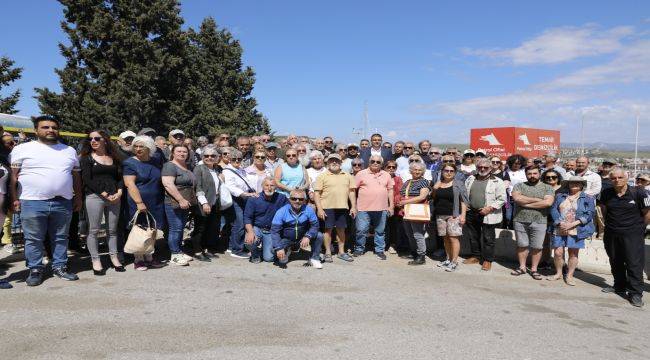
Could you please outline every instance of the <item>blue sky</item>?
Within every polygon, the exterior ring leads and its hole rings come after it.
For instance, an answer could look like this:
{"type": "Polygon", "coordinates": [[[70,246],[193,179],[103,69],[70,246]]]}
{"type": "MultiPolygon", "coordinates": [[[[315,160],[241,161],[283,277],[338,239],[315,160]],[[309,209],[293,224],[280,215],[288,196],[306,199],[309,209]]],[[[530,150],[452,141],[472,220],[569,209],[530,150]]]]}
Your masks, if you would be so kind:
{"type": "MultiPolygon", "coordinates": [[[[258,77],[254,94],[276,133],[286,134],[291,132],[313,136],[333,135],[339,141],[358,140],[352,128],[361,128],[364,102],[368,103],[370,131],[379,130],[389,140],[426,138],[436,142],[468,142],[470,127],[527,126],[562,130],[562,142],[579,141],[580,120],[584,117],[589,141],[634,142],[634,116],[641,118],[641,144],[650,144],[650,34],[650,2],[646,1],[360,1],[251,1],[185,0],[181,7],[186,26],[196,27],[204,17],[211,16],[234,33],[245,49],[244,62],[255,69],[258,77]]],[[[0,24],[0,54],[9,56],[25,69],[23,78],[15,84],[24,92],[19,106],[20,114],[31,115],[39,112],[32,88],[44,86],[58,89],[58,79],[53,70],[64,63],[56,44],[66,40],[59,26],[62,16],[61,6],[55,1],[22,0],[2,2],[3,20],[0,24]]]]}

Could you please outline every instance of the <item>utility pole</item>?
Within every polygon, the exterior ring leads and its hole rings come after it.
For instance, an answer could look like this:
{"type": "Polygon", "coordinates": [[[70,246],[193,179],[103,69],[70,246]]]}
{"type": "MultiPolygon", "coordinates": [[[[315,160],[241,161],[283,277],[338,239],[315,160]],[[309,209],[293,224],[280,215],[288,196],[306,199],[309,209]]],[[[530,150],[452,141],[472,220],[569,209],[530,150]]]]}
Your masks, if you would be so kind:
{"type": "Polygon", "coordinates": [[[368,104],[367,100],[365,101],[364,102],[364,106],[363,119],[364,123],[363,128],[363,137],[364,139],[367,138],[368,134],[367,133],[369,127],[368,114],[368,104]]]}
{"type": "Polygon", "coordinates": [[[638,174],[637,170],[638,164],[638,152],[639,132],[639,125],[640,115],[637,109],[636,118],[636,124],[635,141],[635,145],[634,166],[634,177],[636,178],[637,174],[638,174]]]}

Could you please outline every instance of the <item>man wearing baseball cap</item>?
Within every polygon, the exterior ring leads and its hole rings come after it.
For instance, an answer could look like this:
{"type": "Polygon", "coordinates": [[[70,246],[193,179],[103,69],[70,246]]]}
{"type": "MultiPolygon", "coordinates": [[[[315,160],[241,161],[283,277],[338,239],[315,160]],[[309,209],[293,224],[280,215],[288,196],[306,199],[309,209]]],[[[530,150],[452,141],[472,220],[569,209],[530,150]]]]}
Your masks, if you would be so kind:
{"type": "Polygon", "coordinates": [[[350,174],[352,173],[352,161],[355,159],[360,157],[359,152],[359,147],[357,144],[353,143],[349,143],[347,146],[347,156],[342,162],[341,169],[346,172],[350,174]]]}
{"type": "Polygon", "coordinates": [[[337,258],[350,263],[354,259],[345,252],[346,231],[348,220],[348,215],[355,219],[356,213],[356,181],[351,175],[341,170],[341,157],[337,154],[330,154],[327,158],[327,164],[328,170],[318,176],[313,187],[314,191],[314,199],[317,209],[317,215],[323,221],[325,231],[324,235],[325,253],[324,262],[333,262],[331,249],[332,237],[332,232],[335,228],[338,242],[338,253],[337,258]]]}
{"type": "Polygon", "coordinates": [[[277,167],[284,163],[284,160],[278,157],[277,151],[278,147],[279,147],[277,143],[273,142],[269,142],[265,144],[267,156],[265,163],[265,167],[273,172],[274,172],[277,167]]]}
{"type": "MultiPolygon", "coordinates": [[[[185,138],[185,134],[182,130],[178,129],[173,129],[169,134],[168,138],[170,143],[170,145],[163,150],[166,160],[171,161],[171,152],[172,148],[176,145],[183,145],[185,138]]],[[[196,158],[195,154],[193,150],[188,148],[189,153],[186,161],[186,165],[189,170],[193,170],[196,164],[196,158]]]]}

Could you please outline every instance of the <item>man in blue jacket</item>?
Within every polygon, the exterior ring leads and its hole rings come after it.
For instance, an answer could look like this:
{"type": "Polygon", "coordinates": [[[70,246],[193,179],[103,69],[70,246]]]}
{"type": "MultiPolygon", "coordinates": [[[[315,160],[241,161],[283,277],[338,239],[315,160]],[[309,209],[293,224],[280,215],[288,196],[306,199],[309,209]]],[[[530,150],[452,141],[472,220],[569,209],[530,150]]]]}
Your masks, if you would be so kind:
{"type": "Polygon", "coordinates": [[[272,220],[277,210],[288,204],[287,198],[283,194],[275,192],[276,188],[275,180],[271,177],[264,179],[262,186],[263,190],[258,197],[250,197],[246,204],[243,216],[246,233],[245,238],[245,245],[250,251],[251,255],[249,261],[253,263],[260,263],[262,259],[267,262],[274,262],[273,242],[271,235],[271,230],[272,220]]]}
{"type": "Polygon", "coordinates": [[[285,267],[288,262],[292,247],[299,244],[302,249],[311,243],[311,257],[307,264],[319,269],[323,268],[320,259],[320,253],[323,241],[323,234],[318,231],[319,227],[319,221],[313,209],[305,204],[305,194],[304,190],[292,190],[290,193],[290,204],[282,207],[275,214],[272,221],[271,234],[273,241],[273,247],[281,267],[285,267]]]}
{"type": "Polygon", "coordinates": [[[393,158],[391,150],[382,146],[383,139],[381,134],[373,134],[371,137],[371,146],[367,148],[362,148],[360,153],[360,157],[367,168],[369,163],[370,155],[378,155],[382,157],[385,163],[393,158]]]}

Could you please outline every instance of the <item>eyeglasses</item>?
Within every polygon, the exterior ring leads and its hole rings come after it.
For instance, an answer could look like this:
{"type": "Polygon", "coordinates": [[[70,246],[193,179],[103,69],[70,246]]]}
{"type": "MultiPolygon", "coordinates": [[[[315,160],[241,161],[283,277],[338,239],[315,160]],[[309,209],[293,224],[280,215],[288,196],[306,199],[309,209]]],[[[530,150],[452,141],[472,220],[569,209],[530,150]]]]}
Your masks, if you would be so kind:
{"type": "Polygon", "coordinates": [[[100,142],[103,138],[100,136],[96,136],[98,137],[88,137],[88,140],[91,141],[100,142]]]}
{"type": "Polygon", "coordinates": [[[255,156],[255,159],[266,159],[266,156],[255,156]]]}
{"type": "Polygon", "coordinates": [[[291,197],[290,196],[290,200],[293,201],[303,201],[304,199],[305,198],[291,197]]]}
{"type": "Polygon", "coordinates": [[[414,147],[410,146],[405,146],[404,149],[414,149],[414,147]]]}
{"type": "Polygon", "coordinates": [[[455,163],[455,160],[444,160],[441,162],[446,163],[455,163]]]}
{"type": "Polygon", "coordinates": [[[299,150],[301,149],[297,150],[298,153],[306,153],[306,150],[299,150]]]}
{"type": "Polygon", "coordinates": [[[441,153],[437,152],[430,152],[427,154],[432,155],[438,155],[441,153]]]}
{"type": "Polygon", "coordinates": [[[217,155],[211,154],[207,154],[203,155],[203,158],[217,158],[217,155]]]}
{"type": "Polygon", "coordinates": [[[392,165],[388,166],[386,166],[386,169],[396,169],[396,166],[392,165]]]}
{"type": "Polygon", "coordinates": [[[492,164],[501,164],[501,161],[491,161],[492,164]]]}
{"type": "Polygon", "coordinates": [[[240,162],[244,159],[242,158],[232,158],[231,160],[234,162],[240,162]]]}
{"type": "Polygon", "coordinates": [[[360,167],[363,165],[359,163],[353,163],[352,166],[355,167],[360,167]]]}
{"type": "Polygon", "coordinates": [[[477,166],[477,169],[490,169],[490,167],[488,166],[477,166]]]}
{"type": "Polygon", "coordinates": [[[452,169],[446,169],[442,171],[444,172],[442,173],[453,173],[456,171],[452,169]]]}
{"type": "Polygon", "coordinates": [[[370,163],[373,164],[381,164],[382,162],[383,161],[374,160],[370,160],[370,163]]]}
{"type": "Polygon", "coordinates": [[[546,176],[545,179],[548,180],[554,180],[558,179],[558,176],[546,176]]]}
{"type": "Polygon", "coordinates": [[[296,154],[286,154],[286,157],[289,158],[295,158],[299,156],[296,154]]]}
{"type": "Polygon", "coordinates": [[[172,138],[177,139],[181,139],[185,137],[183,134],[176,134],[172,136],[174,137],[172,138]]]}

